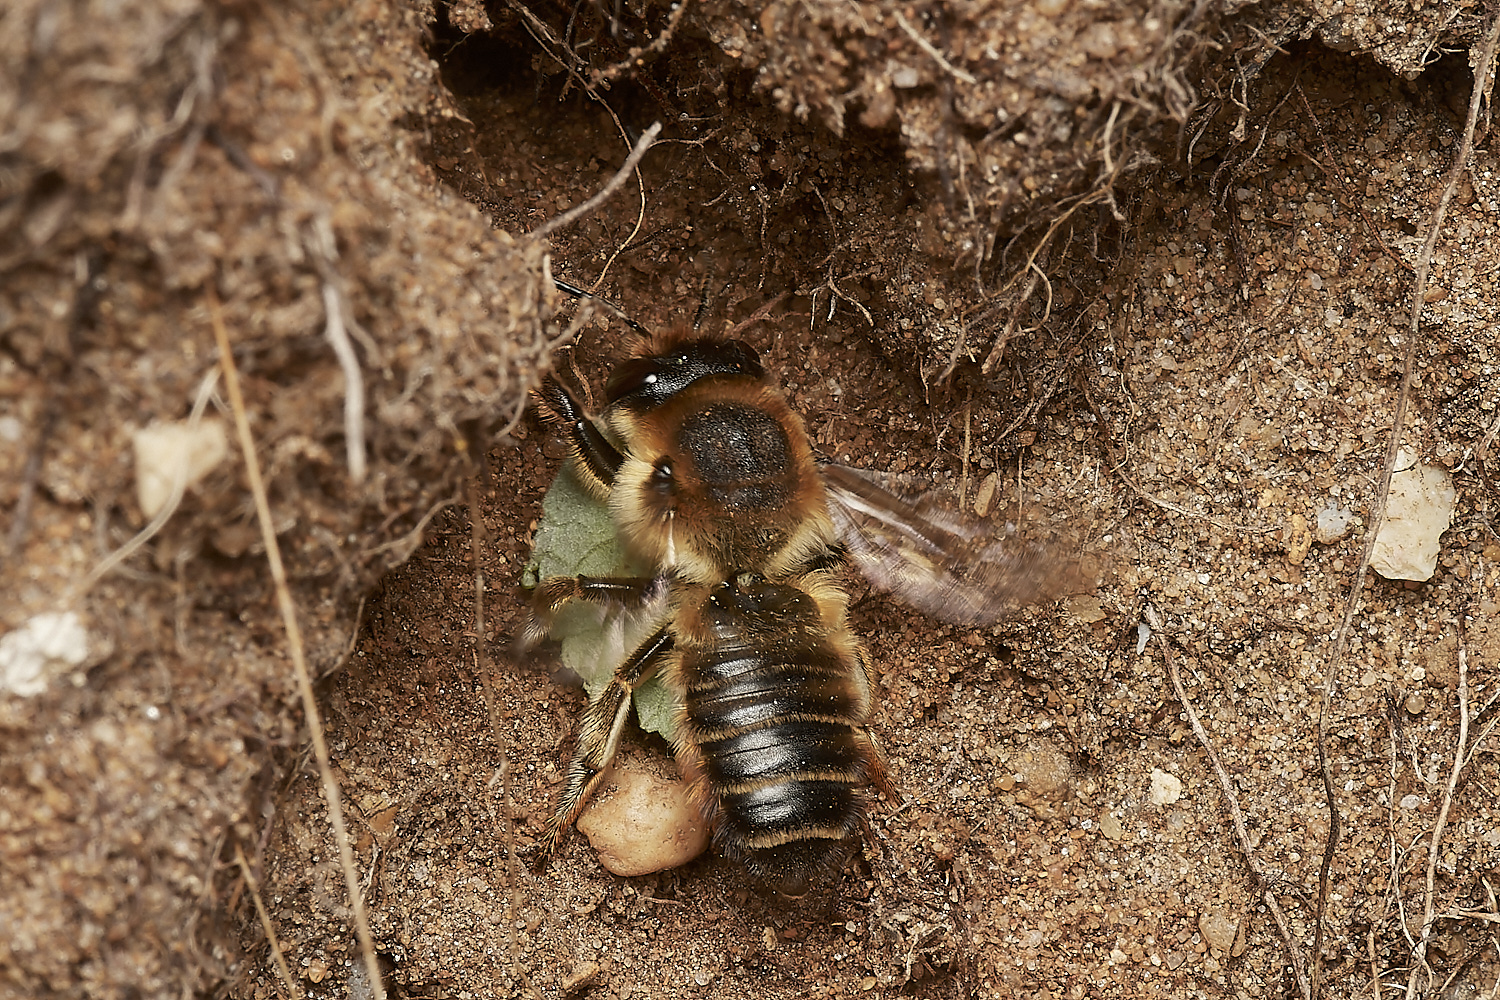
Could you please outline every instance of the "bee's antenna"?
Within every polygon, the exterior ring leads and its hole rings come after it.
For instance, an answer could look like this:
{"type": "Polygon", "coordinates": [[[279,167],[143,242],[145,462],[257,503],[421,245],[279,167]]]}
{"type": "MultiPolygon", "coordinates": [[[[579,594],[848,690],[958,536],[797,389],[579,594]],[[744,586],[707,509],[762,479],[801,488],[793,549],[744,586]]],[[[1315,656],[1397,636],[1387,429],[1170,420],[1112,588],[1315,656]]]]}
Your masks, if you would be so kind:
{"type": "Polygon", "coordinates": [[[716,294],[711,288],[711,280],[705,277],[700,287],[700,298],[699,305],[694,317],[693,324],[694,332],[699,330],[711,307],[715,302],[717,298],[732,287],[731,283],[726,281],[716,294]]]}
{"type": "Polygon", "coordinates": [[[700,287],[699,304],[693,319],[693,331],[699,330],[711,304],[709,281],[706,277],[700,287]]]}
{"type": "Polygon", "coordinates": [[[623,309],[609,301],[586,290],[561,279],[554,277],[553,282],[557,289],[576,299],[587,298],[599,303],[612,312],[632,329],[644,337],[650,337],[651,333],[641,324],[629,316],[623,309]]]}

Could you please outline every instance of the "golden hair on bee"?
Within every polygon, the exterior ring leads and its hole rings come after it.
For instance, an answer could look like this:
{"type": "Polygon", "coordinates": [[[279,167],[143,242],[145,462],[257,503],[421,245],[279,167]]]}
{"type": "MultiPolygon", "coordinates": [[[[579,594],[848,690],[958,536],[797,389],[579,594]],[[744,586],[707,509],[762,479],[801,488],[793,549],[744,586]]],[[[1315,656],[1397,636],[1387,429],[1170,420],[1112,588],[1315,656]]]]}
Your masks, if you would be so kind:
{"type": "Polygon", "coordinates": [[[685,323],[679,322],[662,329],[645,333],[633,333],[624,341],[628,357],[650,357],[667,355],[680,346],[695,341],[721,339],[707,336],[685,323]]]}
{"type": "Polygon", "coordinates": [[[611,413],[610,428],[631,446],[623,453],[608,502],[627,548],[652,565],[671,566],[687,579],[708,583],[742,567],[758,568],[773,578],[787,574],[827,548],[835,539],[821,479],[801,418],[790,409],[780,391],[755,378],[720,375],[699,379],[648,411],[622,409],[611,413]]]}

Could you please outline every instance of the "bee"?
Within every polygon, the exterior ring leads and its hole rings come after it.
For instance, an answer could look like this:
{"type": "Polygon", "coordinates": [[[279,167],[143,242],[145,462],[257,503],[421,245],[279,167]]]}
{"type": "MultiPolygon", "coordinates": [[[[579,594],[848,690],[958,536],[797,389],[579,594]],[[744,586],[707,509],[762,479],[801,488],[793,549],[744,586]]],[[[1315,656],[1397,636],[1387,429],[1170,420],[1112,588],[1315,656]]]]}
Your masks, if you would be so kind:
{"type": "Polygon", "coordinates": [[[913,499],[887,489],[873,473],[818,462],[802,421],[748,343],[676,329],[645,337],[607,379],[605,410],[597,423],[550,374],[535,393],[544,418],[564,428],[574,471],[587,490],[608,506],[623,547],[652,573],[641,577],[549,577],[533,594],[532,640],[569,602],[591,602],[644,613],[655,625],[585,710],[547,839],[552,851],[582,811],[616,753],[635,689],[655,674],[677,698],[674,740],[678,763],[713,831],[714,846],[786,897],[799,898],[843,862],[867,832],[872,793],[895,794],[870,724],[873,711],[871,665],[865,647],[849,627],[848,598],[838,572],[850,562],[876,587],[941,620],[962,624],[997,622],[1021,603],[1050,599],[1086,582],[1077,563],[1043,547],[1017,542],[930,499],[913,499]]]}

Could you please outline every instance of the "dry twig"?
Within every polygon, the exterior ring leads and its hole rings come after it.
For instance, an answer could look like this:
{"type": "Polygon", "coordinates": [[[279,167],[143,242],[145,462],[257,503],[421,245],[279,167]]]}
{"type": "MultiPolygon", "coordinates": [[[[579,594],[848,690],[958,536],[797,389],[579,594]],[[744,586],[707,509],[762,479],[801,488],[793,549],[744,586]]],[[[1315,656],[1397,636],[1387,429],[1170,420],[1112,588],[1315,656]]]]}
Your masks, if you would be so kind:
{"type": "Polygon", "coordinates": [[[245,883],[248,888],[269,946],[278,973],[292,1000],[296,1000],[302,995],[289,971],[274,928],[271,922],[256,880],[240,846],[235,846],[235,859],[245,883]]]}
{"type": "Polygon", "coordinates": [[[665,49],[679,26],[688,6],[687,0],[678,0],[673,6],[666,25],[663,29],[648,45],[633,47],[627,51],[625,58],[604,69],[596,69],[591,72],[591,86],[588,92],[593,93],[599,84],[611,82],[625,71],[644,64],[647,58],[658,54],[665,49]]]}
{"type": "Polygon", "coordinates": [[[323,297],[326,315],[325,335],[330,342],[345,378],[345,398],[344,415],[347,465],[352,483],[361,484],[367,471],[364,438],[364,386],[359,362],[351,343],[345,326],[340,294],[333,285],[325,281],[323,285],[323,297]]]}
{"type": "Polygon", "coordinates": [[[511,958],[511,973],[516,980],[524,985],[532,996],[538,995],[521,963],[520,947],[516,934],[516,922],[521,906],[519,890],[518,865],[512,809],[508,758],[502,754],[499,766],[487,783],[487,804],[498,833],[505,846],[508,913],[506,918],[508,947],[511,958]],[[493,798],[497,787],[500,792],[501,808],[497,815],[493,798]]]}
{"type": "Polygon", "coordinates": [[[557,230],[594,211],[622,186],[661,131],[661,122],[655,122],[644,132],[622,165],[599,192],[584,202],[541,224],[528,235],[535,239],[544,239],[557,230]]]}
{"type": "Polygon", "coordinates": [[[1427,951],[1435,919],[1435,881],[1439,849],[1460,774],[1465,764],[1470,716],[1469,712],[1466,650],[1460,641],[1458,652],[1458,684],[1459,730],[1449,779],[1443,793],[1441,805],[1430,835],[1424,894],[1423,919],[1408,979],[1406,994],[1408,1000],[1416,995],[1419,977],[1431,983],[1432,971],[1426,959],[1427,951]]]}
{"type": "Polygon", "coordinates": [[[940,67],[960,81],[971,86],[978,86],[978,81],[973,75],[949,62],[941,51],[915,29],[897,8],[893,14],[898,25],[922,51],[929,55],[940,67]]]}
{"type": "Polygon", "coordinates": [[[1259,894],[1276,922],[1283,938],[1299,988],[1305,1000],[1311,1000],[1314,991],[1308,978],[1305,959],[1295,940],[1289,922],[1251,845],[1231,780],[1225,771],[1197,714],[1189,700],[1163,630],[1163,623],[1157,611],[1148,605],[1145,609],[1145,617],[1155,636],[1166,664],[1173,688],[1218,779],[1225,802],[1232,818],[1237,842],[1247,865],[1256,881],[1259,894]]]}
{"type": "Polygon", "coordinates": [[[319,709],[306,662],[301,633],[280,550],[233,357],[217,296],[211,287],[206,291],[211,320],[250,486],[295,675],[346,884],[357,937],[365,963],[374,1000],[385,1000],[386,995],[375,952],[367,913],[343,813],[339,786],[334,776],[319,709]]]}

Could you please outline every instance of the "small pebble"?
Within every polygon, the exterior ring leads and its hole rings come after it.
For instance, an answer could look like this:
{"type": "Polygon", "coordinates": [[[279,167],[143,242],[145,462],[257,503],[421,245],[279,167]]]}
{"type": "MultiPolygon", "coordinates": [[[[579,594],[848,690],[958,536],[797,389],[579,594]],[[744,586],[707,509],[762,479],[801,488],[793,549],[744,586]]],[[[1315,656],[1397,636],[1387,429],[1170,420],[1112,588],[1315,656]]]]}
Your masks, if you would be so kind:
{"type": "Polygon", "coordinates": [[[1038,740],[1028,748],[1015,756],[1011,761],[1019,787],[1015,793],[1017,803],[1029,809],[1040,819],[1052,819],[1063,815],[1067,804],[1074,796],[1072,759],[1064,752],[1047,740],[1038,740]]]}
{"type": "Polygon", "coordinates": [[[1199,916],[1199,931],[1210,947],[1222,954],[1228,954],[1233,946],[1238,925],[1235,920],[1220,911],[1206,911],[1199,916]]]}
{"type": "Polygon", "coordinates": [[[615,875],[636,876],[680,866],[701,854],[708,847],[708,829],[684,782],[663,778],[636,761],[629,759],[617,762],[612,773],[576,824],[599,855],[601,864],[615,875]]]}
{"type": "Polygon", "coordinates": [[[1392,477],[1384,519],[1377,535],[1370,565],[1386,579],[1422,581],[1430,579],[1436,568],[1441,536],[1451,522],[1456,496],[1451,475],[1440,467],[1415,464],[1415,456],[1403,449],[1398,455],[1395,473],[1392,477]]]}
{"type": "Polygon", "coordinates": [[[560,984],[561,989],[564,995],[574,993],[592,984],[598,977],[600,970],[598,963],[591,961],[578,964],[574,969],[560,984]]]}
{"type": "Polygon", "coordinates": [[[987,516],[994,499],[998,484],[998,474],[992,471],[982,482],[978,488],[974,502],[974,511],[977,516],[983,518],[987,516]]]}
{"type": "Polygon", "coordinates": [[[1081,623],[1090,624],[1103,620],[1106,616],[1098,597],[1091,595],[1080,595],[1068,599],[1065,603],[1066,610],[1081,623]]]}
{"type": "Polygon", "coordinates": [[[1340,508],[1331,504],[1317,513],[1313,536],[1318,543],[1327,545],[1342,539],[1347,533],[1352,514],[1349,509],[1340,508]]]}
{"type": "Polygon", "coordinates": [[[1151,775],[1151,783],[1149,795],[1149,801],[1154,805],[1166,805],[1175,803],[1181,798],[1184,786],[1180,779],[1159,769],[1153,768],[1151,775]]]}
{"type": "Polygon", "coordinates": [[[1292,514],[1285,530],[1285,537],[1288,561],[1295,565],[1301,563],[1308,553],[1313,536],[1309,530],[1307,519],[1302,514],[1292,514]]]}
{"type": "Polygon", "coordinates": [[[147,518],[154,517],[170,498],[177,483],[185,489],[199,482],[228,455],[228,443],[223,424],[209,417],[195,424],[188,420],[153,424],[136,432],[133,439],[138,505],[147,518]]]}

